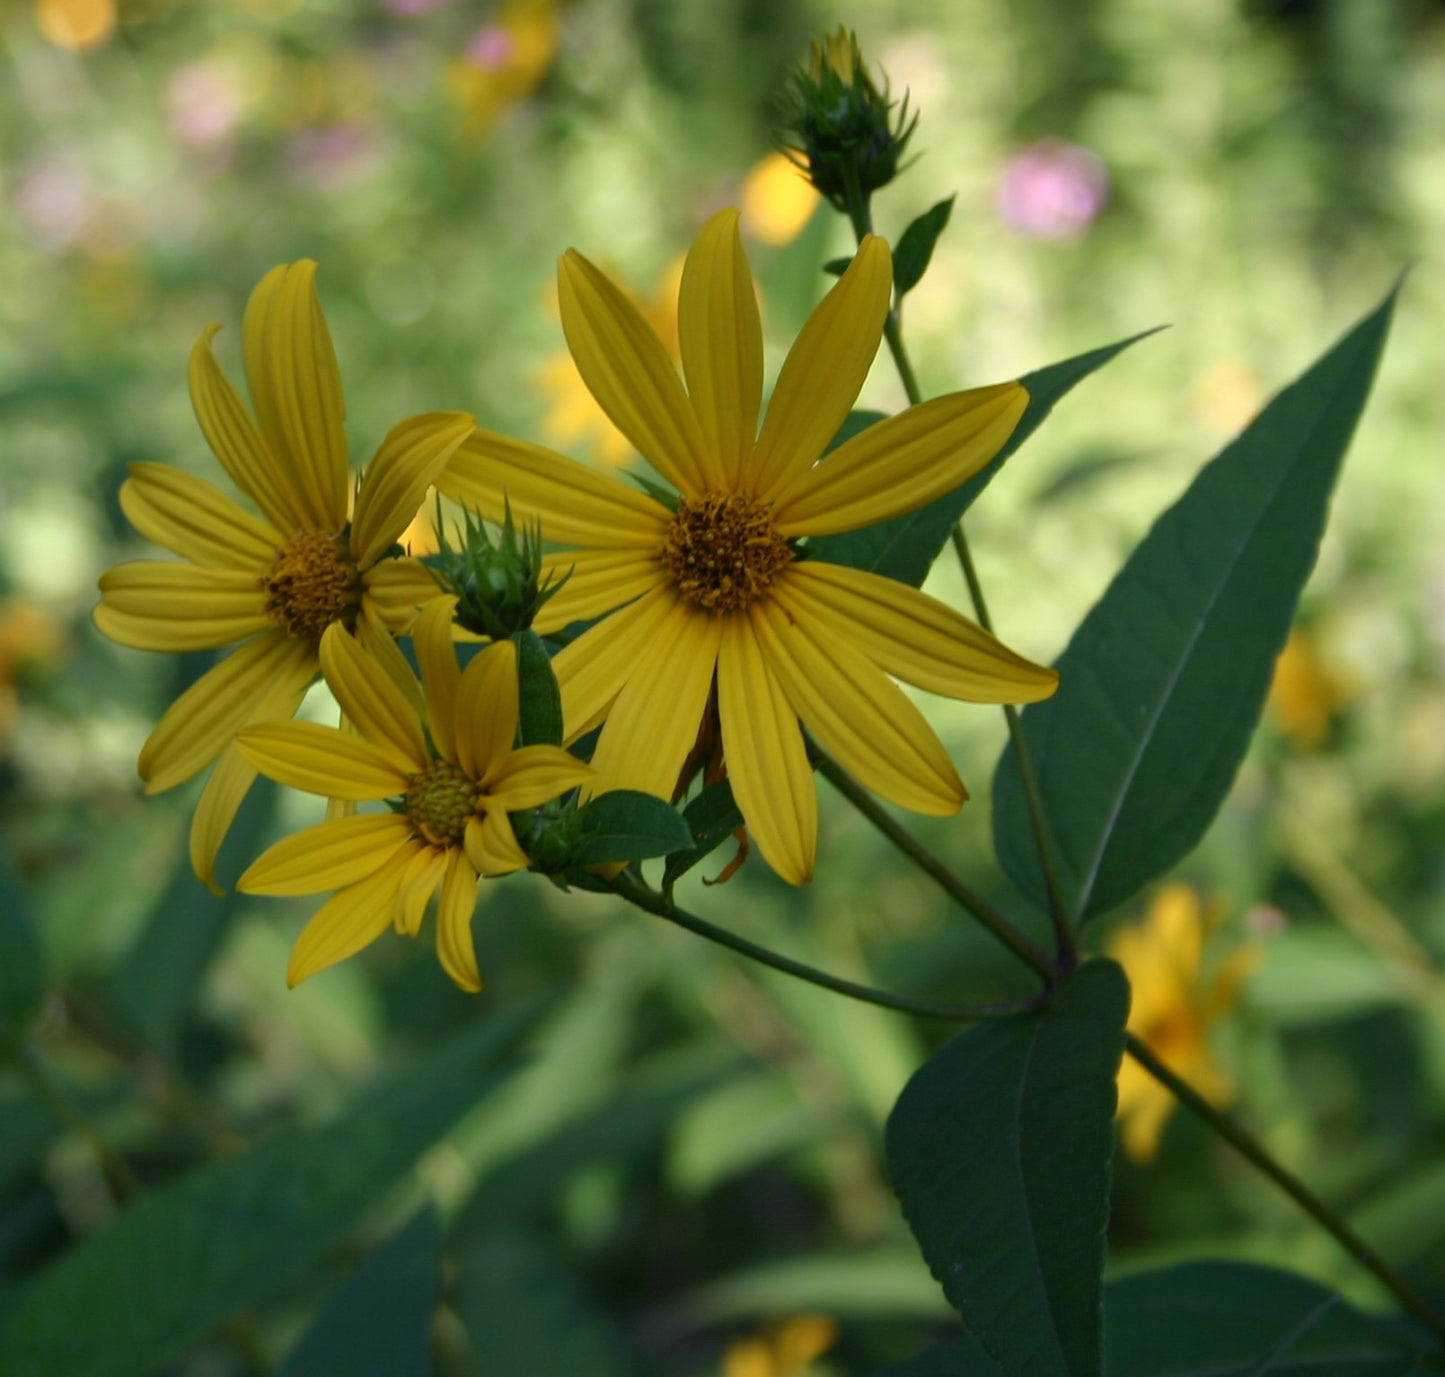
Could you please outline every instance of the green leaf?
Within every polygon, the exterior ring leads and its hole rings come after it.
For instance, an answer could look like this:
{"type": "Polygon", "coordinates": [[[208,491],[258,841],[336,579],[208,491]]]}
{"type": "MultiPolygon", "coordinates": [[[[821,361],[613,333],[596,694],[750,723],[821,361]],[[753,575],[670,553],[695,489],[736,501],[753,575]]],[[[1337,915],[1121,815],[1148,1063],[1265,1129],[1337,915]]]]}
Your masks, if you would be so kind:
{"type": "Polygon", "coordinates": [[[546,649],[540,637],[531,628],[515,633],[512,638],[517,650],[520,717],[519,738],[521,746],[540,745],[561,746],[563,741],[563,722],[560,690],[546,649]]]}
{"type": "Polygon", "coordinates": [[[1123,1047],[1129,992],[1122,971],[1112,962],[1096,959],[1063,979],[1045,1009],[1025,1017],[976,1026],[943,1046],[908,1082],[887,1123],[887,1149],[895,1189],[930,1267],[973,1335],[1011,1377],[1099,1377],[1100,1368],[1100,1301],[1116,1100],[1115,1079],[1123,1047]]]}
{"type": "Polygon", "coordinates": [[[629,1377],[636,1371],[609,1319],[583,1291],[559,1258],[532,1235],[503,1228],[492,1230],[457,1263],[456,1303],[480,1365],[489,1377],[537,1377],[542,1373],[575,1374],[587,1377],[629,1377]]]}
{"type": "MultiPolygon", "coordinates": [[[[1249,742],[1303,585],[1315,561],[1335,478],[1372,382],[1393,308],[1395,292],[1296,382],[1277,395],[1243,434],[1202,470],[1180,500],[1159,519],[1082,623],[1058,663],[1061,686],[1054,698],[1025,708],[1021,721],[1047,817],[1065,902],[1075,920],[1104,911],[1126,900],[1194,847],[1221,804],[1249,742]]],[[[999,859],[1016,885],[1042,904],[1044,892],[1016,759],[1008,751],[994,778],[994,836],[999,859]]]]}
{"type": "Polygon", "coordinates": [[[33,923],[29,896],[16,873],[7,848],[0,845],[0,1044],[19,1042],[40,1006],[46,989],[46,974],[44,957],[33,923]]]}
{"type": "MultiPolygon", "coordinates": [[[[169,1052],[175,1048],[208,970],[235,916],[248,900],[236,892],[214,895],[195,877],[188,855],[182,852],[139,937],[126,952],[110,981],[110,1003],[128,1027],[156,1051],[169,1052]]],[[[265,778],[258,779],[244,799],[217,859],[217,877],[237,874],[258,854],[272,827],[280,789],[265,778]]]]}
{"type": "Polygon", "coordinates": [[[670,886],[728,840],[744,821],[734,801],[730,780],[724,779],[704,789],[683,808],[682,816],[691,833],[694,843],[689,849],[673,853],[666,862],[663,880],[664,886],[670,886]]]}
{"type": "Polygon", "coordinates": [[[686,822],[675,808],[663,800],[639,791],[617,790],[595,797],[579,810],[580,834],[572,862],[580,866],[640,860],[690,848],[694,842],[686,822]]]}
{"type": "Polygon", "coordinates": [[[442,1237],[435,1213],[429,1205],[401,1230],[374,1249],[348,1279],[334,1290],[314,1322],[290,1352],[275,1377],[431,1377],[431,1325],[442,1287],[442,1237]]]}
{"type": "Polygon", "coordinates": [[[1197,1262],[1141,1274],[1111,1284],[1106,1291],[1106,1369],[1110,1377],[1285,1377],[1391,1377],[1419,1371],[1422,1351],[1400,1331],[1354,1309],[1337,1295],[1310,1280],[1275,1269],[1243,1263],[1197,1262]]]}
{"type": "Polygon", "coordinates": [[[292,1293],[314,1275],[331,1246],[384,1194],[407,1167],[503,1078],[495,1068],[531,1020],[530,1008],[474,1028],[366,1098],[356,1109],[329,1125],[286,1132],[238,1156],[210,1163],[180,1180],[142,1195],[111,1223],[81,1241],[13,1298],[0,1333],[0,1372],[37,1377],[147,1377],[232,1316],[292,1293]]]}
{"type": "Polygon", "coordinates": [[[1152,331],[1148,331],[1029,374],[1019,380],[1029,391],[1029,405],[1007,444],[984,469],[959,488],[916,511],[870,527],[820,538],[811,544],[809,553],[818,558],[884,575],[920,587],[956,523],[1008,459],[1042,423],[1054,406],[1073,386],[1152,331]]]}
{"type": "Polygon", "coordinates": [[[823,271],[831,275],[841,277],[851,264],[853,260],[851,255],[829,260],[823,264],[823,271]]]}
{"type": "Polygon", "coordinates": [[[930,262],[938,238],[948,223],[955,197],[950,196],[919,216],[908,226],[899,239],[893,254],[893,274],[895,291],[899,299],[914,288],[923,277],[930,262]]]}
{"type": "Polygon", "coordinates": [[[945,1345],[926,1350],[903,1362],[873,1372],[869,1377],[1005,1377],[1005,1372],[974,1340],[966,1337],[945,1345]]]}

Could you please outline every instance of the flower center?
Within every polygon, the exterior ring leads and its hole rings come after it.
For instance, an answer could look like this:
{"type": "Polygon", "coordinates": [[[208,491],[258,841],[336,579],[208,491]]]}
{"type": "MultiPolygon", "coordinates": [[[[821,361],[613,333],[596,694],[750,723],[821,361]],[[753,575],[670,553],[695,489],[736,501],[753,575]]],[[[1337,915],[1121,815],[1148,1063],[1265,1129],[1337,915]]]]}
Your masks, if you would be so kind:
{"type": "Polygon", "coordinates": [[[791,550],[774,525],[769,504],[758,503],[738,494],[709,493],[696,500],[681,499],[668,529],[661,558],[676,587],[689,602],[713,612],[727,613],[741,610],[765,595],[792,558],[791,550]]]}
{"type": "Polygon", "coordinates": [[[456,766],[444,760],[437,760],[423,771],[412,776],[404,798],[405,813],[417,837],[437,845],[461,844],[468,821],[476,814],[477,785],[456,766]]]}
{"type": "Polygon", "coordinates": [[[332,533],[312,531],[293,535],[279,549],[268,573],[258,581],[266,594],[266,609],[270,616],[290,634],[317,642],[332,622],[353,619],[359,604],[360,581],[357,567],[344,555],[340,538],[332,533]]]}

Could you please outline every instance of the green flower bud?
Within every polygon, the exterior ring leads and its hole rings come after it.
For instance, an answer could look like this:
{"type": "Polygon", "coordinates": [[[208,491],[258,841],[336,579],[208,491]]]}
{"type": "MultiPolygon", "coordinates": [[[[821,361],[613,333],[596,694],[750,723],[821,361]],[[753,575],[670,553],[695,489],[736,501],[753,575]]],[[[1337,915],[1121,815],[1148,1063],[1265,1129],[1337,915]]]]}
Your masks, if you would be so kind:
{"type": "Polygon", "coordinates": [[[454,548],[442,534],[440,552],[422,559],[441,589],[458,597],[455,619],[465,629],[498,641],[530,626],[539,609],[566,583],[566,576],[555,582],[543,579],[540,523],[519,533],[507,505],[502,526],[494,542],[481,518],[467,511],[460,547],[454,548]]]}
{"type": "Polygon", "coordinates": [[[813,40],[808,63],[795,71],[780,97],[777,136],[780,148],[806,173],[813,186],[838,209],[846,213],[855,194],[865,199],[894,178],[917,121],[916,113],[910,119],[906,94],[901,102],[890,101],[886,79],[880,92],[864,62],[855,35],[841,26],[835,33],[813,40]]]}

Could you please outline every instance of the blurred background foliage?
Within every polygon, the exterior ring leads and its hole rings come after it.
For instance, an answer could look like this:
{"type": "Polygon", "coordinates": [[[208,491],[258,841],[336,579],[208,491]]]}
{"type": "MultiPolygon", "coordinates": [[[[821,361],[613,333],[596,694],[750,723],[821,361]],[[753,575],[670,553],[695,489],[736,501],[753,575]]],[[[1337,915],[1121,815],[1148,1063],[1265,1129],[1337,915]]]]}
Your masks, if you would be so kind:
{"type": "MultiPolygon", "coordinates": [[[[666,330],[680,253],[709,212],[741,202],[775,371],[848,234],[769,153],[772,96],[812,34],[843,20],[922,115],[916,163],[875,207],[885,235],[956,190],[954,217],[905,324],[927,393],[1010,377],[1157,324],[1173,323],[1087,383],[995,482],[968,521],[996,621],[1010,645],[1050,660],[1150,521],[1208,457],[1413,262],[1390,348],[1257,743],[1215,828],[1171,884],[1094,934],[1137,978],[1135,1028],[1241,1116],[1429,1293],[1445,1295],[1445,851],[1445,560],[1438,534],[1445,365],[1445,5],[1419,0],[857,0],[843,13],[809,0],[674,5],[655,0],[0,0],[0,793],[6,909],[29,905],[50,978],[27,1045],[69,1110],[13,1066],[0,1070],[0,1302],[107,1222],[124,1196],[339,1113],[355,1096],[513,1010],[534,1009],[522,1068],[476,1103],[400,1185],[384,1175],[280,1297],[258,1298],[163,1369],[186,1377],[263,1371],[371,1311],[432,1336],[443,1377],[564,1371],[767,1377],[857,1373],[908,1354],[949,1321],[881,1172],[881,1124],[909,1073],[948,1032],[795,985],[618,905],[521,876],[487,885],[474,929],[489,989],[459,995],[426,952],[394,938],[289,994],[282,973],[306,905],[208,894],[190,874],[183,849],[192,791],[143,800],[133,760],[162,706],[208,663],[112,647],[88,623],[99,571],[145,552],[115,498],[127,462],[159,459],[216,479],[183,384],[188,348],[211,321],[233,371],[245,293],[276,262],[314,256],[348,394],[354,460],[365,460],[391,422],[421,409],[469,408],[487,425],[619,463],[629,452],[590,409],[561,350],[552,281],[554,256],[574,245],[625,278],[666,330]],[[387,1285],[438,1264],[446,1304],[387,1285]],[[77,1109],[126,1170],[103,1172],[77,1109]]],[[[753,862],[723,889],[686,881],[686,902],[796,956],[900,991],[966,1000],[1009,997],[1028,983],[991,942],[826,791],[818,881],[794,893],[753,862]]],[[[1200,1253],[1281,1262],[1378,1301],[1334,1246],[1198,1125],[1128,1086],[1110,1240],[1114,1273],[1200,1253]]],[[[960,818],[916,828],[974,882],[1027,922],[990,858],[987,784],[1004,735],[996,712],[929,703],[976,797],[960,818]]],[[[221,863],[228,877],[315,802],[257,790],[221,863]]],[[[903,397],[883,358],[861,403],[892,411],[903,397]]],[[[930,588],[962,607],[961,580],[940,564],[930,588]]]]}

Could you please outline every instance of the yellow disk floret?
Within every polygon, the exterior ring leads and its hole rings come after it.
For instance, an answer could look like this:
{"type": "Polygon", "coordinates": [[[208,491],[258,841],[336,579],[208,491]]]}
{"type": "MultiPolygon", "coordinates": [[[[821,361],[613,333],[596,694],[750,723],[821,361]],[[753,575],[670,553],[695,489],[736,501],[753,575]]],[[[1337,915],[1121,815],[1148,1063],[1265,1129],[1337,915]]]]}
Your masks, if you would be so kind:
{"type": "Polygon", "coordinates": [[[792,552],[775,527],[770,504],[755,502],[740,494],[709,493],[698,499],[681,498],[670,524],[661,557],[678,590],[690,602],[709,611],[723,613],[739,611],[765,595],[792,558],[792,552]]]}
{"type": "Polygon", "coordinates": [[[477,785],[455,765],[439,759],[413,777],[405,795],[405,814],[418,838],[436,845],[456,845],[462,842],[467,824],[476,813],[477,785]]]}
{"type": "Polygon", "coordinates": [[[346,555],[340,537],[329,532],[305,531],[291,537],[279,548],[269,571],[259,581],[266,595],[266,609],[273,619],[291,635],[317,642],[332,622],[353,620],[360,603],[361,586],[358,568],[346,555]]]}

